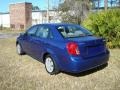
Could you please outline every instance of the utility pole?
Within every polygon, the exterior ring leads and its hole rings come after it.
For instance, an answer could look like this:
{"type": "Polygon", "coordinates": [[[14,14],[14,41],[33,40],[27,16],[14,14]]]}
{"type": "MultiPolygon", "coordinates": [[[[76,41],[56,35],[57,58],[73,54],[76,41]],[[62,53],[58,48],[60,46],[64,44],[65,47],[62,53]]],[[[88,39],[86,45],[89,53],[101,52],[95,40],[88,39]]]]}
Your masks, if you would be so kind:
{"type": "Polygon", "coordinates": [[[49,0],[47,0],[47,23],[49,23],[49,0]]]}

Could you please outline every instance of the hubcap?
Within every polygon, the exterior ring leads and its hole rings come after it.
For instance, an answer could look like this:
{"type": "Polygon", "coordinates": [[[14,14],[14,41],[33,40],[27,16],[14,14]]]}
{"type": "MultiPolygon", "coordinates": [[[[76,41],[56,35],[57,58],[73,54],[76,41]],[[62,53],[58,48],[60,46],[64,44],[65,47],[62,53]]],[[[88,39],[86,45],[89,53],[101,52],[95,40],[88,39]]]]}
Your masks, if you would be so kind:
{"type": "Polygon", "coordinates": [[[51,73],[51,71],[52,73],[54,69],[54,65],[53,62],[51,58],[46,58],[46,62],[45,63],[47,71],[51,73]]]}
{"type": "Polygon", "coordinates": [[[19,44],[17,46],[17,51],[19,55],[21,52],[21,48],[19,44]]]}

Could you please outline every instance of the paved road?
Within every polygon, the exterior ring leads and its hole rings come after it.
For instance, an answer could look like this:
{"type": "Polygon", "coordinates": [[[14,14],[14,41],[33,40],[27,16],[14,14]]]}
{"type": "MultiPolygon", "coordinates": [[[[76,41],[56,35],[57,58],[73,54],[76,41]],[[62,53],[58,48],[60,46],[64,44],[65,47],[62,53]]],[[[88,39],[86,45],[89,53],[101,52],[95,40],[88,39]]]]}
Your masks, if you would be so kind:
{"type": "Polygon", "coordinates": [[[4,39],[9,38],[16,37],[20,34],[10,34],[0,33],[0,39],[4,39]]]}

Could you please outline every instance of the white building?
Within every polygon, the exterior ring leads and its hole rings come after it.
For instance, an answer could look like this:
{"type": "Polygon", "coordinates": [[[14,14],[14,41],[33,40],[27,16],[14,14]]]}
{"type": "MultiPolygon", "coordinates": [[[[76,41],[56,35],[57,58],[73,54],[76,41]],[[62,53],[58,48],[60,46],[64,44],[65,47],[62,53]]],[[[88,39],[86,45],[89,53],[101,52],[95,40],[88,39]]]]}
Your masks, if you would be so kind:
{"type": "MultiPolygon", "coordinates": [[[[32,14],[32,23],[34,26],[34,24],[47,23],[47,11],[46,10],[42,10],[40,11],[33,11],[32,14]]],[[[59,23],[60,21],[60,19],[57,11],[51,10],[49,12],[49,19],[50,23],[59,23]]]]}
{"type": "Polygon", "coordinates": [[[10,27],[10,17],[9,13],[0,13],[0,26],[6,27],[10,27]]]}
{"type": "MultiPolygon", "coordinates": [[[[32,25],[38,24],[47,23],[47,11],[45,10],[41,10],[39,11],[32,11],[32,25]]],[[[10,27],[10,14],[8,13],[0,13],[0,26],[6,27],[10,27]]],[[[60,19],[57,11],[51,10],[49,12],[49,19],[50,23],[60,23],[60,19]]]]}

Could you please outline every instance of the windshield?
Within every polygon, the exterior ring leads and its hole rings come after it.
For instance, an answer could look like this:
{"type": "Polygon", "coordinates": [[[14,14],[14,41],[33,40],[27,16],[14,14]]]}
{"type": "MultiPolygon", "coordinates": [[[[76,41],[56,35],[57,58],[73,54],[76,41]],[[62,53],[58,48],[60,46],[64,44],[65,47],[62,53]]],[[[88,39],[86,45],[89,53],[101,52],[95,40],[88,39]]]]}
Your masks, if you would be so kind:
{"type": "Polygon", "coordinates": [[[77,25],[60,25],[62,26],[57,26],[57,30],[61,33],[64,38],[73,38],[78,37],[89,36],[93,34],[82,27],[81,27],[77,25]]]}

